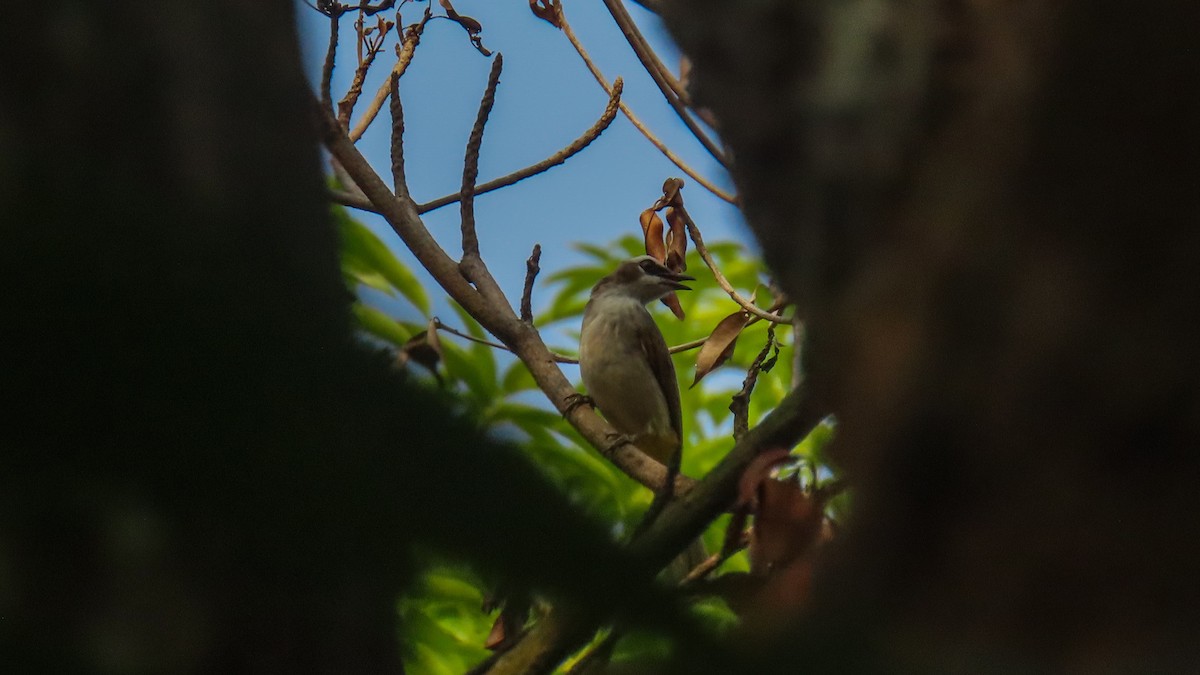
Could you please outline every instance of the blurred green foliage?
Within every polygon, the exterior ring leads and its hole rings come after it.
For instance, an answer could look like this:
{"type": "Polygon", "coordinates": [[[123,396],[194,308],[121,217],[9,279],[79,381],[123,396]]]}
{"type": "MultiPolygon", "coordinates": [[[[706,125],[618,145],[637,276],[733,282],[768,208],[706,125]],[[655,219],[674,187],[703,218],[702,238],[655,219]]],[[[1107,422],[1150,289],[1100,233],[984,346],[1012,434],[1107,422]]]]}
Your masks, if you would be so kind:
{"type": "MultiPolygon", "coordinates": [[[[632,531],[653,495],[598,455],[542,396],[525,366],[505,351],[439,331],[440,381],[421,368],[410,369],[410,377],[432,389],[441,389],[497,437],[514,441],[583,511],[612,524],[615,538],[632,531]]],[[[468,568],[431,561],[417,583],[399,603],[402,625],[401,643],[409,673],[459,673],[488,655],[483,645],[494,618],[481,611],[487,585],[468,568]]],[[[730,399],[742,386],[746,371],[767,340],[768,323],[760,321],[744,329],[731,359],[693,388],[696,349],[674,355],[681,396],[685,435],[683,471],[701,478],[733,447],[730,399]]],[[[645,253],[640,238],[628,235],[608,245],[576,244],[589,261],[542,277],[538,288],[551,291],[550,301],[534,313],[536,325],[548,336],[565,335],[568,342],[551,347],[562,354],[575,355],[582,313],[593,285],[624,259],[645,253]]],[[[340,207],[333,207],[342,242],[342,270],[352,293],[364,286],[407,300],[422,317],[431,315],[429,295],[409,269],[372,232],[340,207]]],[[[670,346],[705,338],[721,320],[738,307],[716,283],[695,250],[686,259],[688,271],[697,278],[679,298],[687,317],[682,322],[658,302],[649,307],[670,346]]],[[[766,309],[772,301],[760,262],[737,242],[713,242],[708,249],[734,287],[766,309]]],[[[777,405],[793,383],[792,333],[789,326],[780,326],[774,335],[784,351],[771,370],[760,375],[750,402],[750,426],[777,405]]],[[[430,326],[396,319],[356,300],[353,311],[362,332],[396,350],[402,350],[430,326]]],[[[831,439],[832,425],[824,424],[794,450],[808,467],[820,464],[822,447],[831,439]]],[[[621,639],[615,657],[622,659],[662,653],[662,641],[635,635],[621,639]]],[[[732,626],[733,616],[720,600],[698,602],[695,612],[718,631],[732,626]]],[[[450,300],[457,317],[445,323],[480,340],[491,338],[472,317],[450,300]]],[[[710,550],[719,550],[728,516],[716,520],[703,537],[710,550]]],[[[724,564],[721,571],[744,571],[749,568],[743,553],[724,564]]]]}

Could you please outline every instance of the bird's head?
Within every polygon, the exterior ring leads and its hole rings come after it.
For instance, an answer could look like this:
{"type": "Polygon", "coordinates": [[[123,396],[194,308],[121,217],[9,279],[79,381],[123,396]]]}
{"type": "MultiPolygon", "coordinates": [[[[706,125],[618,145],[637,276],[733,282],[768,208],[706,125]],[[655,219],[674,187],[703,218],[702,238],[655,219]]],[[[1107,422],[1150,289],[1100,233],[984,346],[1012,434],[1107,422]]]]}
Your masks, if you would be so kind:
{"type": "Polygon", "coordinates": [[[681,282],[695,279],[694,277],[674,272],[651,256],[644,255],[621,262],[616,269],[597,283],[592,292],[593,297],[609,294],[618,294],[634,298],[644,304],[657,300],[675,290],[692,290],[681,282]]]}

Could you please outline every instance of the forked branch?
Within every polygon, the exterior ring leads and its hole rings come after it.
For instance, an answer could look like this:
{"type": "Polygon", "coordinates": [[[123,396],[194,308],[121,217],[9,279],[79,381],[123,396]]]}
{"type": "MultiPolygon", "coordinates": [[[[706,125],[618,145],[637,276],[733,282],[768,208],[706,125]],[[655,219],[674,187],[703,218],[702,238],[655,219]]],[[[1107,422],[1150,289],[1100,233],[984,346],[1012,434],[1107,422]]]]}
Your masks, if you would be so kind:
{"type": "Polygon", "coordinates": [[[728,160],[725,154],[690,115],[685,102],[685,92],[654,52],[625,8],[621,0],[604,0],[605,4],[644,68],[651,77],[668,103],[700,143],[723,167],[728,168],[728,160]]]}
{"type": "MultiPolygon", "coordinates": [[[[530,4],[535,14],[561,29],[601,87],[611,95],[610,85],[575,34],[564,14],[561,3],[557,0],[552,0],[544,5],[530,4]]],[[[620,109],[630,121],[650,142],[682,171],[715,195],[729,203],[738,204],[737,198],[713,184],[697,172],[666,146],[630,109],[626,104],[620,103],[620,109]]]]}

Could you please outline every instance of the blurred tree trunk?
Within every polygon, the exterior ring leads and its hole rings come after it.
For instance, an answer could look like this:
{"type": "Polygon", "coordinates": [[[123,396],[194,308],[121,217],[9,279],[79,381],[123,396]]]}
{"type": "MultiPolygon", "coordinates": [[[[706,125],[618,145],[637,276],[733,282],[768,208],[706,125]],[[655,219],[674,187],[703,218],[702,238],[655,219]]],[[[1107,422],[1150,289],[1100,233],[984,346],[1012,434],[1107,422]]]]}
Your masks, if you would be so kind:
{"type": "Polygon", "coordinates": [[[408,576],[408,547],[415,539],[503,571],[516,589],[536,577],[540,588],[575,593],[611,610],[623,597],[614,587],[646,590],[624,578],[607,533],[577,513],[536,469],[449,413],[444,400],[406,387],[389,361],[355,343],[321,174],[311,103],[301,71],[291,0],[22,3],[1,21],[0,218],[6,233],[0,252],[4,426],[0,441],[0,653],[18,672],[401,672],[395,602],[408,576]]]}
{"type": "Polygon", "coordinates": [[[1192,670],[1200,653],[1200,452],[1200,281],[1200,50],[1200,8],[1193,2],[793,2],[784,0],[734,6],[715,0],[672,0],[663,14],[693,63],[698,100],[714,110],[736,157],[736,176],[751,226],[808,321],[810,382],[839,415],[836,457],[856,487],[852,520],[817,581],[812,620],[800,628],[805,664],[891,672],[1055,670],[1081,672],[1192,670]]]}

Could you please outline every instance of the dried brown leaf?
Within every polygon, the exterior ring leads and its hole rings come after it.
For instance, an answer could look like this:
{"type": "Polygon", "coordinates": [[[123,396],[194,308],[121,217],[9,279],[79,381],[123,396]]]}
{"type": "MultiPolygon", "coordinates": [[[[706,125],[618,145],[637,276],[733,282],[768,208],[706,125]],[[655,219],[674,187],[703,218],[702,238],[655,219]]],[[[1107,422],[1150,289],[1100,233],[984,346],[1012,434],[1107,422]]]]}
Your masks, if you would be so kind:
{"type": "Polygon", "coordinates": [[[696,368],[694,380],[689,388],[693,387],[713,370],[719,367],[733,355],[737,339],[749,320],[748,314],[738,311],[726,317],[719,322],[698,352],[696,359],[696,368]]]}
{"type": "Polygon", "coordinates": [[[448,18],[456,22],[465,29],[473,46],[485,56],[489,56],[493,53],[482,45],[480,34],[483,29],[482,24],[477,20],[472,17],[458,14],[449,0],[439,0],[440,4],[445,11],[448,18]]]}
{"type": "Polygon", "coordinates": [[[652,208],[656,211],[660,210],[669,205],[676,205],[680,199],[679,192],[685,184],[682,178],[670,177],[663,183],[663,195],[657,200],[652,208]]]}
{"type": "Polygon", "coordinates": [[[430,371],[441,385],[442,379],[437,367],[442,359],[442,351],[436,325],[436,319],[430,321],[427,330],[416,334],[405,343],[398,355],[398,361],[402,366],[411,360],[421,365],[430,371]]]}
{"type": "Polygon", "coordinates": [[[681,321],[685,319],[685,313],[680,304],[678,297],[675,292],[672,291],[661,299],[661,302],[670,309],[677,319],[681,321]]]}
{"type": "Polygon", "coordinates": [[[666,219],[669,226],[665,239],[666,247],[666,256],[665,265],[674,272],[686,271],[687,233],[686,225],[682,214],[678,209],[668,206],[665,211],[666,219]]]}
{"type": "Polygon", "coordinates": [[[644,235],[645,249],[647,254],[662,262],[666,261],[667,251],[664,241],[664,224],[662,220],[653,209],[647,209],[641,213],[639,219],[644,235]]]}
{"type": "Polygon", "coordinates": [[[560,6],[558,0],[529,0],[529,5],[532,12],[538,17],[550,23],[560,29],[562,28],[561,21],[558,10],[560,6]]]}

